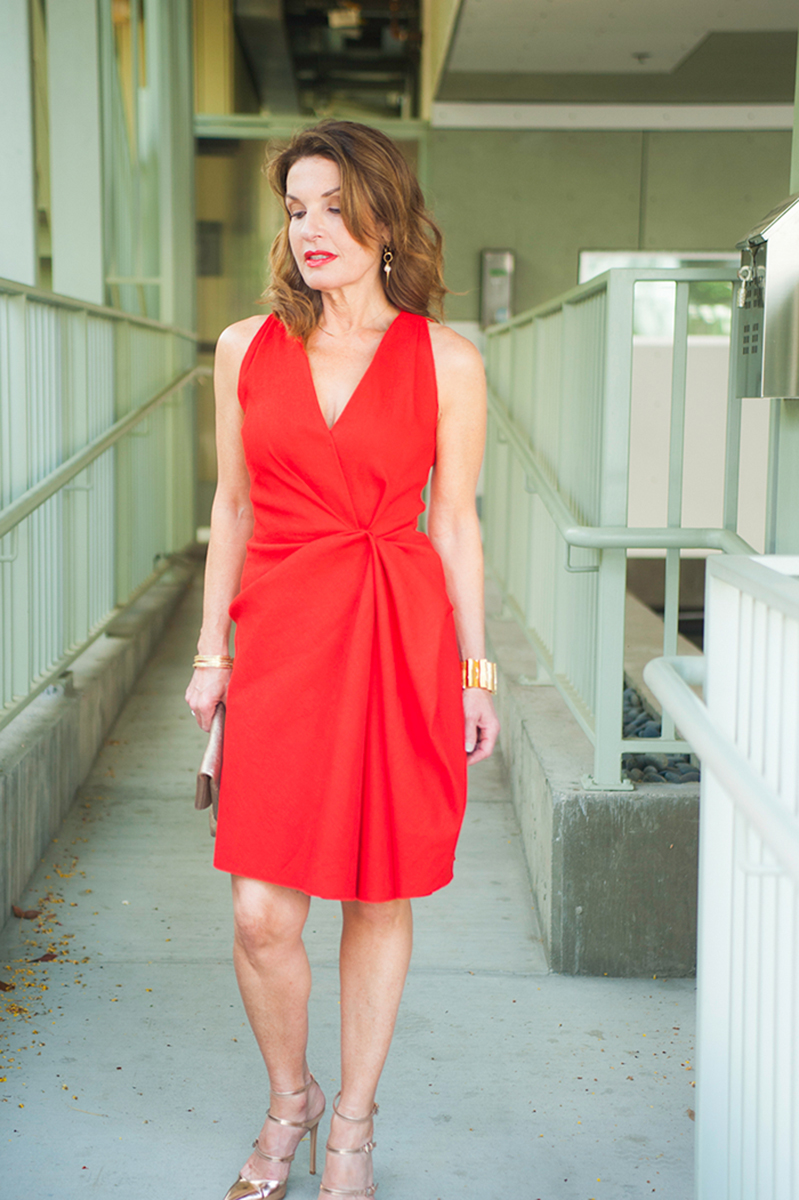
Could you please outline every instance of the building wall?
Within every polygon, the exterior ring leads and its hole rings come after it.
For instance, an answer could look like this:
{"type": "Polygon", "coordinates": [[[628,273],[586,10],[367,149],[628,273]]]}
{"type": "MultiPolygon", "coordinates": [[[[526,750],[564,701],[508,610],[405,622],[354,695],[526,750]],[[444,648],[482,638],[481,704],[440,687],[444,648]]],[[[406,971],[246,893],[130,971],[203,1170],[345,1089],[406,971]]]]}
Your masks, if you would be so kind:
{"type": "MultiPolygon", "coordinates": [[[[215,343],[222,330],[233,322],[265,310],[258,305],[267,280],[267,257],[270,244],[280,226],[282,214],[262,172],[267,147],[264,142],[244,140],[230,145],[217,146],[201,143],[195,166],[197,220],[216,224],[222,230],[218,275],[199,274],[197,281],[197,329],[200,342],[200,361],[211,366],[215,343]]],[[[216,480],[216,466],[213,389],[209,384],[198,391],[198,525],[208,525],[216,480]]]]}
{"type": "Polygon", "coordinates": [[[429,200],[446,238],[447,285],[458,294],[448,298],[447,313],[452,320],[477,320],[479,304],[479,253],[482,248],[510,248],[516,253],[516,313],[549,299],[576,284],[579,251],[585,249],[730,250],[757,220],[788,194],[791,132],[704,132],[433,130],[430,135],[429,200]]]}
{"type": "Polygon", "coordinates": [[[220,274],[200,275],[198,279],[198,333],[202,347],[212,347],[223,327],[258,311],[258,301],[266,282],[266,260],[269,246],[280,219],[262,172],[265,150],[264,142],[242,140],[227,153],[199,154],[195,162],[197,221],[214,222],[221,226],[220,274]]]}

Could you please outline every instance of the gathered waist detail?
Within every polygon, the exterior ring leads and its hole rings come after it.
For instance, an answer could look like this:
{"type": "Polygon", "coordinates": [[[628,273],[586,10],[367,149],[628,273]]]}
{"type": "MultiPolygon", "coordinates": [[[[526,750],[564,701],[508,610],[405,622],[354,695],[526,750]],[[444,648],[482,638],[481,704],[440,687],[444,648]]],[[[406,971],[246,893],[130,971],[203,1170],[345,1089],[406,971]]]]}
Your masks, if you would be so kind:
{"type": "Polygon", "coordinates": [[[332,538],[350,538],[365,537],[379,541],[399,541],[427,543],[428,539],[424,533],[418,529],[415,521],[387,528],[382,527],[382,523],[378,521],[369,525],[343,524],[337,527],[310,529],[305,533],[298,531],[292,536],[290,531],[283,529],[279,531],[257,530],[248,541],[248,549],[256,551],[260,548],[271,550],[282,548],[295,548],[332,538]]]}

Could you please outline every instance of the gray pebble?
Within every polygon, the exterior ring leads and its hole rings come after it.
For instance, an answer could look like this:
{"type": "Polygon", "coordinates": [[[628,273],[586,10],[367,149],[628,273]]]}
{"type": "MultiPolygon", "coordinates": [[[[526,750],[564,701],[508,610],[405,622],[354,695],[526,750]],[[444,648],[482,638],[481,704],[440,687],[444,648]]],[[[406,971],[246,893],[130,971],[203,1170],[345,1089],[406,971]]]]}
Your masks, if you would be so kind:
{"type": "Polygon", "coordinates": [[[641,766],[652,766],[656,771],[663,772],[664,768],[670,767],[669,756],[665,754],[652,753],[641,756],[642,761],[641,766]]]}
{"type": "MultiPolygon", "coordinates": [[[[622,756],[622,768],[632,782],[655,783],[659,782],[690,783],[699,781],[700,773],[690,754],[641,753],[627,753],[622,756]]],[[[623,712],[622,721],[623,737],[631,739],[652,739],[661,737],[662,726],[655,716],[645,708],[641,697],[633,687],[625,687],[623,694],[623,712]]]]}

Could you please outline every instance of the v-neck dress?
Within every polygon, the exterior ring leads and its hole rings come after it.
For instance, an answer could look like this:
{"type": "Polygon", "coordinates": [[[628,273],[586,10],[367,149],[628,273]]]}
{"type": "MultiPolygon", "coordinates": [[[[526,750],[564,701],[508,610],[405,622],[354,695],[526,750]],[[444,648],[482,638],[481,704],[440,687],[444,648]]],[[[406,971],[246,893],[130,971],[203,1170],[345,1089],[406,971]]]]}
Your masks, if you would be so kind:
{"type": "Polygon", "coordinates": [[[428,894],[449,883],[466,798],[466,764],[459,654],[441,560],[416,523],[423,508],[421,493],[435,459],[438,402],[428,320],[401,311],[384,335],[367,370],[332,428],[328,428],[318,401],[305,348],[274,315],[268,317],[247,348],[239,376],[243,445],[250,478],[254,521],[239,592],[229,610],[236,624],[235,659],[228,694],[215,864],[225,871],[290,887],[318,897],[376,902],[428,894]]]}

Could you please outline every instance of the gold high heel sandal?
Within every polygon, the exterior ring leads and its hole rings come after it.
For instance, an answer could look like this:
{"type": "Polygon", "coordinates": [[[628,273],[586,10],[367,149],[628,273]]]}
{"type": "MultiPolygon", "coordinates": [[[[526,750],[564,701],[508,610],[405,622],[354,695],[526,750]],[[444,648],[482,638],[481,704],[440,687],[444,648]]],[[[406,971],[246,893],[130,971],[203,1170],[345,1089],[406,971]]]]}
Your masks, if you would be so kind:
{"type": "MultiPolygon", "coordinates": [[[[288,1180],[248,1180],[240,1176],[227,1192],[224,1200],[285,1200],[288,1180]]],[[[299,1122],[276,1117],[268,1110],[266,1118],[280,1125],[303,1129],[310,1133],[310,1174],[316,1174],[316,1148],[318,1127],[324,1113],[324,1107],[317,1117],[299,1122]]],[[[281,1163],[292,1163],[296,1154],[281,1157],[270,1155],[261,1150],[257,1137],[252,1146],[258,1156],[270,1162],[281,1163]]],[[[271,1092],[271,1096],[280,1097],[296,1096],[307,1092],[315,1080],[312,1074],[309,1082],[300,1089],[290,1092],[271,1092]]]]}
{"type": "MultiPolygon", "coordinates": [[[[320,1192],[335,1196],[364,1197],[373,1197],[378,1186],[375,1182],[368,1186],[349,1189],[334,1189],[320,1182],[320,1192]]],[[[370,1140],[359,1147],[352,1149],[342,1149],[333,1147],[328,1143],[326,1147],[326,1152],[339,1155],[371,1154],[376,1145],[376,1141],[370,1140]]],[[[339,1091],[333,1102],[334,1113],[340,1118],[349,1122],[358,1123],[370,1121],[378,1111],[378,1105],[374,1104],[369,1114],[363,1117],[354,1118],[347,1116],[339,1111],[337,1103],[342,1095],[339,1091]]]]}

